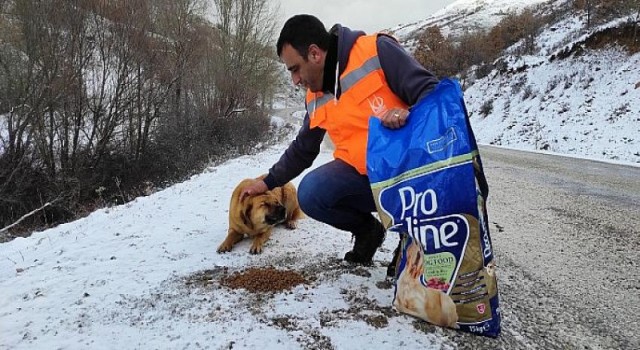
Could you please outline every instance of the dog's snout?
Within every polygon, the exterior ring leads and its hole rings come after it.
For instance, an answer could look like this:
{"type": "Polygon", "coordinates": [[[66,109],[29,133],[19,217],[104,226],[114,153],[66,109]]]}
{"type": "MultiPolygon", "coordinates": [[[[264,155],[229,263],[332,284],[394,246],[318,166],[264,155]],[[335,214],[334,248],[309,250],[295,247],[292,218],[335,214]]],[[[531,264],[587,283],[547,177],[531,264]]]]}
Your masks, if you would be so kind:
{"type": "Polygon", "coordinates": [[[285,207],[281,205],[276,205],[278,206],[273,207],[271,213],[265,217],[265,220],[268,224],[273,225],[281,223],[285,220],[286,216],[286,209],[285,207]]]}

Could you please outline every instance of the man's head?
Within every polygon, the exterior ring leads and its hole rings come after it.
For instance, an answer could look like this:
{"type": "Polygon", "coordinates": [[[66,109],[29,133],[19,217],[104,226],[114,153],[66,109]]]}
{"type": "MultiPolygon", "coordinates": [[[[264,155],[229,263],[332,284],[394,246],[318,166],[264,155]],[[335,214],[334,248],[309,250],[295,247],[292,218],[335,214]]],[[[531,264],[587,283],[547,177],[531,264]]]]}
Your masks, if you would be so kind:
{"type": "Polygon", "coordinates": [[[327,31],[322,22],[316,17],[309,15],[297,15],[292,17],[284,24],[277,42],[277,54],[289,70],[294,84],[297,85],[302,85],[314,92],[321,91],[323,81],[324,65],[326,56],[331,40],[331,36],[327,31]]]}

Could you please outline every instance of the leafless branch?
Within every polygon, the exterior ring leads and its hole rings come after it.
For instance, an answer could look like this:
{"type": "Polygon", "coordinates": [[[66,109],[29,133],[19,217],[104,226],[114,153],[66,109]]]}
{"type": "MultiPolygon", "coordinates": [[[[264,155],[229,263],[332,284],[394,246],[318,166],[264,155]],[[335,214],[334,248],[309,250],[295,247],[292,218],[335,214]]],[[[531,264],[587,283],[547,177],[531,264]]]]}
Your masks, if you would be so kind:
{"type": "Polygon", "coordinates": [[[42,206],[24,215],[19,219],[15,222],[1,229],[0,228],[0,233],[7,231],[13,227],[16,226],[25,219],[44,209],[49,206],[61,199],[60,197],[59,197],[54,200],[46,203],[42,206]]]}

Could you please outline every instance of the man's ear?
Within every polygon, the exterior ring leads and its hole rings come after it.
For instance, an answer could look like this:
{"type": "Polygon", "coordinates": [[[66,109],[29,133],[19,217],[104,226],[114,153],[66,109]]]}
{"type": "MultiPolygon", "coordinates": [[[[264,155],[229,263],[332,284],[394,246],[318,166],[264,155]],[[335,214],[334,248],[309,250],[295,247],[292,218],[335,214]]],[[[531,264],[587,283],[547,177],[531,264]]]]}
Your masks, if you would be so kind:
{"type": "Polygon", "coordinates": [[[311,44],[308,49],[308,59],[315,63],[321,62],[320,61],[324,52],[320,47],[315,44],[311,44]]]}

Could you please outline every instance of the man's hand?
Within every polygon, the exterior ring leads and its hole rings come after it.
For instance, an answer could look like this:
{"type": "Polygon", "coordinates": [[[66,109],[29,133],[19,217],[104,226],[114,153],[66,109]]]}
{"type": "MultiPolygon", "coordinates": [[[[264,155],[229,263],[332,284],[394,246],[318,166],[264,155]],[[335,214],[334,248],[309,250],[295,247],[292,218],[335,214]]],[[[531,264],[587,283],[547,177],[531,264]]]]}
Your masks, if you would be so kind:
{"type": "Polygon", "coordinates": [[[258,195],[264,193],[268,191],[268,188],[266,184],[263,180],[255,180],[242,188],[240,195],[240,200],[242,201],[245,197],[249,196],[258,195]]]}
{"type": "Polygon", "coordinates": [[[380,118],[383,125],[388,128],[393,129],[397,129],[405,125],[409,113],[407,110],[399,108],[393,108],[393,109],[386,111],[380,118]]]}

